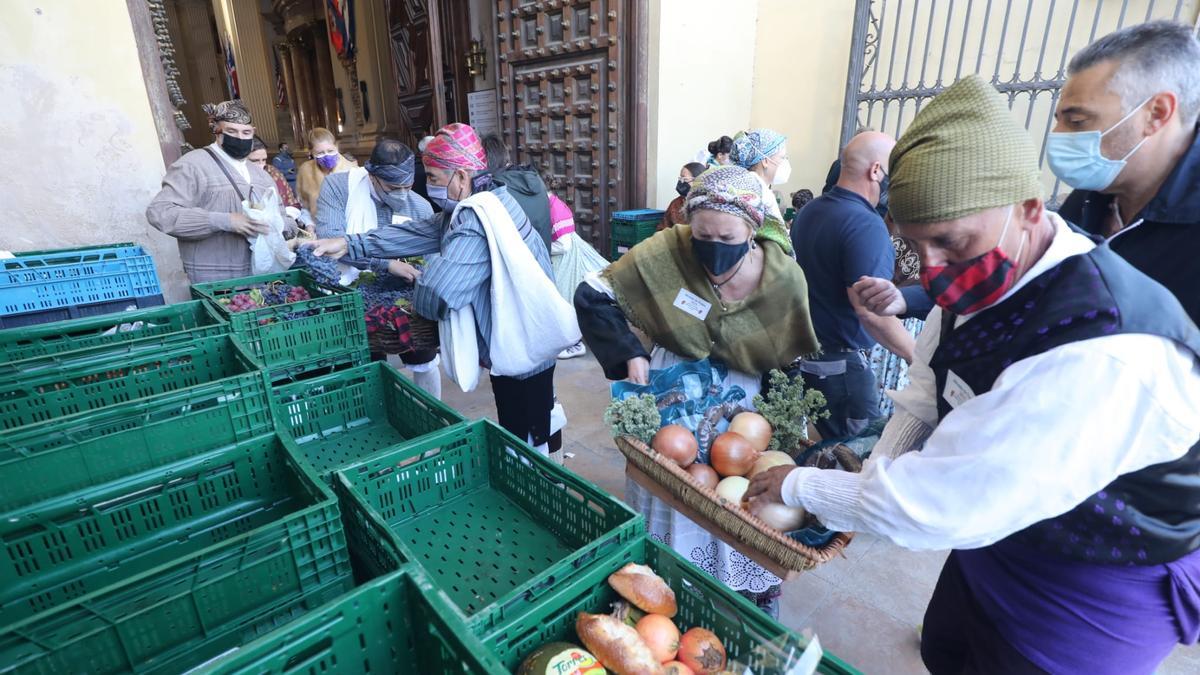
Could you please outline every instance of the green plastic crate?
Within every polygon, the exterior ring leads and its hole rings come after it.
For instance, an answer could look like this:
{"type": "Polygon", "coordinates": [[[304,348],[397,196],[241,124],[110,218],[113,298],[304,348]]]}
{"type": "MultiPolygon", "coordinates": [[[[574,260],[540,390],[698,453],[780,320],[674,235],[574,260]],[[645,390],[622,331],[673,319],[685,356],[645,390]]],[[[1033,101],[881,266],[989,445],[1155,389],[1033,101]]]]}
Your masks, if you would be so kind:
{"type": "Polygon", "coordinates": [[[421,565],[478,635],[512,614],[523,612],[551,589],[585,573],[596,562],[609,556],[645,531],[642,517],[601,489],[553,463],[490,421],[485,420],[437,432],[339,471],[334,484],[342,505],[350,547],[373,575],[383,574],[411,561],[421,565]]]}
{"type": "Polygon", "coordinates": [[[339,468],[366,458],[376,452],[465,421],[464,417],[417,386],[390,365],[379,361],[329,375],[275,388],[273,392],[276,418],[285,438],[296,441],[298,455],[304,457],[323,478],[332,483],[332,472],[339,468]]]}
{"type": "Polygon", "coordinates": [[[113,346],[103,346],[0,364],[0,428],[6,433],[23,426],[96,410],[109,406],[231,378],[249,389],[254,389],[263,377],[261,366],[234,338],[222,336],[177,343],[150,338],[151,345],[140,346],[137,341],[113,346]]]}
{"type": "MultiPolygon", "coordinates": [[[[799,658],[808,642],[761,611],[756,606],[662,544],[645,535],[588,569],[586,574],[558,586],[522,615],[513,618],[480,638],[492,656],[498,659],[507,672],[513,672],[530,653],[546,642],[563,641],[581,645],[574,628],[579,612],[609,614],[613,602],[621,599],[606,582],[608,576],[630,562],[648,565],[669,584],[675,593],[678,611],[673,620],[681,631],[698,626],[710,630],[718,636],[726,650],[730,669],[740,673],[743,669],[731,667],[735,661],[750,668],[755,675],[778,675],[785,672],[790,659],[799,658]]],[[[825,653],[817,671],[830,675],[852,675],[858,672],[835,656],[825,653]]]]}
{"type": "Polygon", "coordinates": [[[259,436],[272,430],[275,423],[268,404],[269,386],[261,373],[254,379],[230,378],[169,393],[26,426],[0,434],[0,501],[9,509],[108,482],[130,474],[259,436]]]}
{"type": "Polygon", "coordinates": [[[658,226],[662,222],[663,211],[657,211],[651,219],[631,220],[619,220],[615,219],[611,221],[611,237],[614,242],[618,241],[630,246],[639,243],[655,234],[658,226]]]}
{"type": "Polygon", "coordinates": [[[254,276],[219,282],[192,285],[192,297],[207,300],[231,325],[233,334],[243,340],[268,368],[273,380],[287,379],[312,370],[367,362],[368,355],[363,300],[357,291],[318,282],[307,271],[293,270],[285,273],[254,276]],[[306,288],[311,296],[310,300],[236,313],[230,312],[218,301],[274,280],[306,288]]]}
{"type": "Polygon", "coordinates": [[[0,363],[50,355],[74,350],[127,342],[150,337],[170,336],[177,339],[190,339],[228,334],[230,326],[207,304],[199,300],[172,305],[4,330],[0,330],[0,363]]]}
{"type": "Polygon", "coordinates": [[[416,565],[407,565],[401,570],[366,584],[297,621],[266,636],[199,670],[204,673],[250,675],[270,674],[345,675],[367,673],[411,675],[506,673],[456,617],[447,597],[435,587],[424,572],[416,565]]]}
{"type": "Polygon", "coordinates": [[[350,586],[350,569],[339,509],[330,490],[288,452],[279,436],[273,433],[85,492],[3,514],[2,534],[11,566],[4,569],[3,625],[0,629],[0,672],[177,672],[207,660],[339,595],[350,586]]]}

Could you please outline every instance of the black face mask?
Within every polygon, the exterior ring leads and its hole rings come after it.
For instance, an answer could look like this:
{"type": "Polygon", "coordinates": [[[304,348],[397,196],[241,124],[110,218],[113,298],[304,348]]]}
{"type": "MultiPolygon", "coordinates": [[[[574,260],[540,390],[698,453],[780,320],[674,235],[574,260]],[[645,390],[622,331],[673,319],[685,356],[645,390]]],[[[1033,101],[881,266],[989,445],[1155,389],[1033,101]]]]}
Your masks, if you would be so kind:
{"type": "Polygon", "coordinates": [[[693,254],[703,267],[714,276],[720,276],[727,272],[737,264],[750,251],[750,244],[749,239],[739,244],[728,244],[723,242],[699,240],[693,237],[692,242],[693,254]]]}
{"type": "Polygon", "coordinates": [[[890,176],[885,174],[880,184],[880,195],[876,210],[882,218],[888,212],[889,200],[890,176]]]}
{"type": "Polygon", "coordinates": [[[687,181],[679,180],[675,187],[676,192],[682,197],[686,197],[686,196],[690,190],[690,185],[687,181]]]}
{"type": "Polygon", "coordinates": [[[226,134],[222,134],[221,143],[221,147],[225,153],[235,160],[240,160],[246,158],[251,151],[253,139],[247,139],[237,138],[226,134]]]}

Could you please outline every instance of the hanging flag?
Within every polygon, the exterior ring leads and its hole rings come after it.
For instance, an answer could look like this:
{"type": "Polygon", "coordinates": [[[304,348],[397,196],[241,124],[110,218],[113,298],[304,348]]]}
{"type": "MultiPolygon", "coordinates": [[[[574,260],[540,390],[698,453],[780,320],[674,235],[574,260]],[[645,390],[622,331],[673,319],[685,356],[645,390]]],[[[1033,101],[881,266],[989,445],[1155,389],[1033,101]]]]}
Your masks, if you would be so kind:
{"type": "Polygon", "coordinates": [[[338,57],[344,60],[354,59],[355,49],[355,41],[353,0],[325,0],[326,18],[331,46],[338,57]]]}
{"type": "Polygon", "coordinates": [[[231,40],[227,34],[225,41],[225,61],[227,81],[231,99],[240,99],[240,93],[237,76],[235,60],[231,40]]]}
{"type": "Polygon", "coordinates": [[[286,90],[282,72],[278,49],[273,49],[275,80],[276,78],[276,108],[283,108],[287,106],[287,101],[286,90]]]}

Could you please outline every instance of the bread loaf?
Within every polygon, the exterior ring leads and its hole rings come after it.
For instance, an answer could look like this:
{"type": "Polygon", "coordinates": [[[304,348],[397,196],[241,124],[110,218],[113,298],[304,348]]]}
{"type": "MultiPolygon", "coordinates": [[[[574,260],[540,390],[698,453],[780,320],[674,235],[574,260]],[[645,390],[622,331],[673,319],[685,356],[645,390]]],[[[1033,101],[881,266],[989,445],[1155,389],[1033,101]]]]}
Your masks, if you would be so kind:
{"type": "Polygon", "coordinates": [[[576,633],[587,649],[603,666],[617,675],[663,675],[663,668],[653,655],[649,648],[634,629],[612,616],[581,613],[577,616],[576,633]]]}
{"type": "Polygon", "coordinates": [[[609,585],[622,597],[637,607],[649,613],[661,614],[669,618],[674,617],[677,611],[676,599],[673,590],[648,566],[630,563],[608,578],[609,585]]]}

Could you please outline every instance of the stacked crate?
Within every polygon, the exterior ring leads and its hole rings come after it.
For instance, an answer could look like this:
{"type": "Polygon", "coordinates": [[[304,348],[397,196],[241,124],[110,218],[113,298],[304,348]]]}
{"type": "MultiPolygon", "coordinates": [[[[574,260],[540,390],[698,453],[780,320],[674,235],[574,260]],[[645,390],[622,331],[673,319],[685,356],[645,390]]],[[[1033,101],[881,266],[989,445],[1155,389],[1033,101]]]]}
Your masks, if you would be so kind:
{"type": "MultiPolygon", "coordinates": [[[[0,332],[0,541],[7,553],[0,575],[0,673],[131,672],[507,673],[544,641],[571,639],[578,611],[605,612],[614,595],[604,580],[628,561],[650,564],[675,588],[683,621],[715,630],[734,657],[774,673],[807,643],[647,535],[641,515],[487,420],[469,422],[385,363],[367,363],[361,297],[345,288],[320,286],[304,271],[194,286],[194,302],[0,332]],[[231,311],[222,298],[273,282],[305,287],[312,299],[240,312],[231,311]]],[[[822,673],[854,672],[833,657],[824,658],[822,673]]]]}
{"type": "Polygon", "coordinates": [[[49,322],[100,315],[131,309],[161,306],[164,302],[153,259],[141,246],[124,243],[82,248],[24,252],[0,260],[0,329],[35,325],[49,322]]]}
{"type": "Polygon", "coordinates": [[[611,223],[611,247],[610,260],[615,261],[631,248],[654,234],[665,212],[657,209],[640,209],[636,210],[620,211],[613,213],[611,223]]]}

